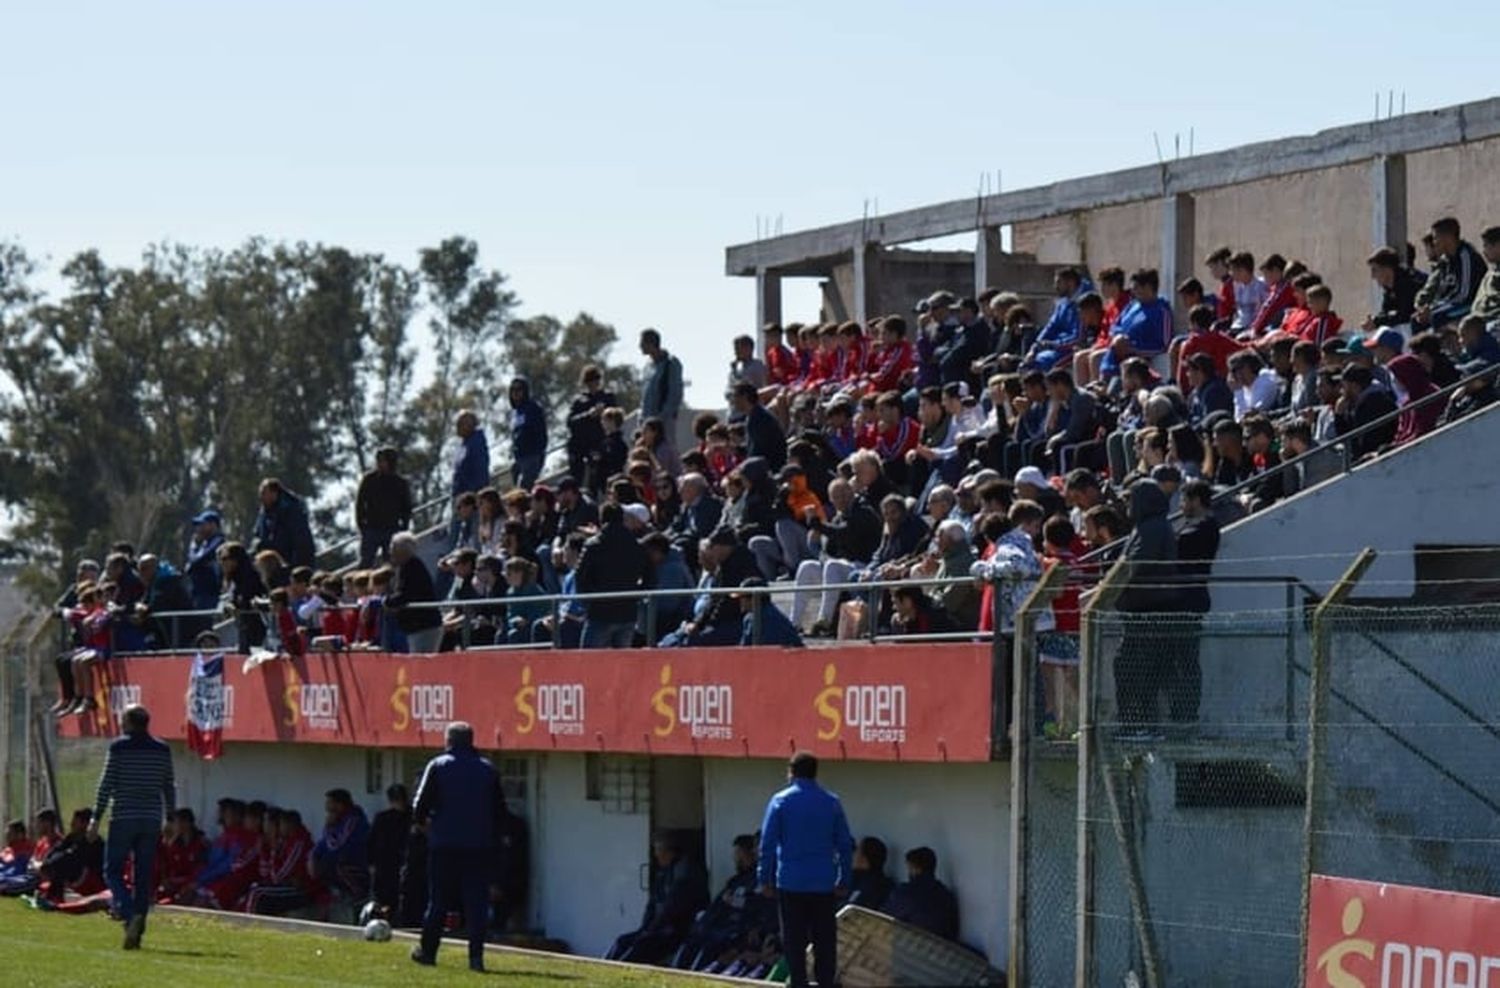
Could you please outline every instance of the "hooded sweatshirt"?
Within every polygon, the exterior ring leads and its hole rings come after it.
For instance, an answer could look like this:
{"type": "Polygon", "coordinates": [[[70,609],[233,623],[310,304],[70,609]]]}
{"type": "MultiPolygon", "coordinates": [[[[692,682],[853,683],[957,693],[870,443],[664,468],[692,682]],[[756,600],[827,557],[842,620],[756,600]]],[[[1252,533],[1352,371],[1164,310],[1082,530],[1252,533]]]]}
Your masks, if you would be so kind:
{"type": "Polygon", "coordinates": [[[547,442],[546,416],[540,405],[533,399],[529,380],[523,377],[516,377],[511,382],[511,391],[519,387],[522,391],[522,396],[519,400],[512,395],[509,400],[512,411],[510,425],[513,456],[517,458],[542,455],[546,452],[547,442]]]}
{"type": "Polygon", "coordinates": [[[1132,485],[1129,491],[1129,505],[1134,528],[1125,545],[1122,560],[1139,564],[1120,596],[1117,606],[1120,611],[1146,612],[1171,610],[1176,604],[1177,595],[1175,587],[1176,565],[1160,565],[1176,561],[1176,536],[1168,520],[1169,498],[1154,480],[1143,479],[1132,485]]]}
{"type": "Polygon", "coordinates": [[[1418,358],[1410,354],[1403,354],[1391,359],[1388,368],[1399,387],[1405,394],[1393,444],[1398,447],[1435,429],[1443,410],[1442,402],[1433,401],[1414,409],[1409,405],[1438,391],[1418,358]]]}

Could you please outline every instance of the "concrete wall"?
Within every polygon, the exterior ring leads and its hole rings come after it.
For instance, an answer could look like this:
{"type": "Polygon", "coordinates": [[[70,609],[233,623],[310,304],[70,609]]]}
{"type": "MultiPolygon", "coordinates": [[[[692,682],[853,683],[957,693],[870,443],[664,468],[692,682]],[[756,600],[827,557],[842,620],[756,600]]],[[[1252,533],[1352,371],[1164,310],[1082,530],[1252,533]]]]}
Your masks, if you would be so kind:
{"type": "Polygon", "coordinates": [[[1047,264],[1083,263],[1095,274],[1100,268],[1117,265],[1129,272],[1134,267],[1160,265],[1161,205],[1155,200],[1057,216],[1014,225],[1012,246],[1015,251],[1034,254],[1039,262],[1047,264]]]}
{"type": "Polygon", "coordinates": [[[633,813],[607,812],[605,802],[587,799],[584,754],[548,754],[537,758],[538,795],[533,828],[533,905],[548,935],[566,940],[575,953],[601,956],[618,935],[637,927],[647,898],[641,887],[641,867],[648,861],[650,834],[649,805],[633,813]]]}
{"type": "Polygon", "coordinates": [[[1407,159],[1408,210],[1411,242],[1416,243],[1434,219],[1447,215],[1458,216],[1465,229],[1465,236],[1478,247],[1480,231],[1488,227],[1500,224],[1500,182],[1495,181],[1500,168],[1500,138],[1409,155],[1407,159]]]}
{"type": "MultiPolygon", "coordinates": [[[[888,249],[880,252],[880,259],[874,275],[876,304],[871,307],[869,315],[901,314],[909,318],[915,302],[941,289],[950,290],[960,297],[972,294],[974,279],[973,253],[965,251],[928,251],[904,249],[888,249]]],[[[835,266],[831,278],[823,283],[823,301],[820,319],[827,321],[845,321],[854,317],[854,273],[852,261],[835,266]]]]}
{"type": "MultiPolygon", "coordinates": [[[[960,902],[961,940],[985,953],[992,964],[1003,968],[1006,960],[1010,780],[1008,764],[914,765],[856,762],[824,762],[819,779],[842,798],[855,836],[877,835],[891,847],[890,876],[904,878],[903,853],[924,844],[934,849],[939,861],[939,878],[955,890],[960,902]]],[[[731,873],[730,844],[736,834],[757,830],[768,795],[785,782],[785,766],[781,761],[712,759],[705,761],[705,791],[711,879],[716,888],[731,873]]]]}

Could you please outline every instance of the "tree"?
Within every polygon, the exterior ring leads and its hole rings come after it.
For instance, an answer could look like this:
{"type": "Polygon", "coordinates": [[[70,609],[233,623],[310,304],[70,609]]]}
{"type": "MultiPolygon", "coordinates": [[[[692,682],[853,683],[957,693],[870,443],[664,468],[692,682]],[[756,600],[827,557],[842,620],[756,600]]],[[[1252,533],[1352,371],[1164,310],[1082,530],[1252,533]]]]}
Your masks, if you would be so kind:
{"type": "Polygon", "coordinates": [[[632,410],[639,405],[640,383],[634,368],[627,365],[610,365],[607,357],[619,337],[613,326],[599,321],[586,312],[580,312],[564,327],[556,317],[545,315],[510,321],[504,332],[506,366],[512,375],[524,376],[529,380],[534,397],[549,414],[549,435],[552,446],[559,445],[566,434],[565,416],[570,400],[577,392],[584,367],[593,364],[603,369],[607,388],[615,393],[623,409],[632,410]]]}

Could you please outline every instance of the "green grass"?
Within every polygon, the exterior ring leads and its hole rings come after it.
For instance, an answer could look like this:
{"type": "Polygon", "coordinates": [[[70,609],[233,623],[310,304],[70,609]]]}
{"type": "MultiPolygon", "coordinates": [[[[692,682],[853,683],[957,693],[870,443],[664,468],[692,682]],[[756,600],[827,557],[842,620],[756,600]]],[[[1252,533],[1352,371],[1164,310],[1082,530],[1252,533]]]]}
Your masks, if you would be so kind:
{"type": "Polygon", "coordinates": [[[141,952],[121,951],[122,927],[102,914],[67,916],[37,911],[14,899],[0,901],[0,956],[5,957],[0,981],[7,986],[102,988],[106,986],[225,985],[350,986],[417,986],[491,983],[513,988],[584,988],[597,985],[678,988],[704,984],[706,980],[663,972],[598,965],[570,958],[492,952],[486,956],[487,976],[468,973],[464,948],[445,943],[436,968],[422,968],[409,961],[410,940],[371,943],[237,926],[192,916],[152,913],[141,952]]]}

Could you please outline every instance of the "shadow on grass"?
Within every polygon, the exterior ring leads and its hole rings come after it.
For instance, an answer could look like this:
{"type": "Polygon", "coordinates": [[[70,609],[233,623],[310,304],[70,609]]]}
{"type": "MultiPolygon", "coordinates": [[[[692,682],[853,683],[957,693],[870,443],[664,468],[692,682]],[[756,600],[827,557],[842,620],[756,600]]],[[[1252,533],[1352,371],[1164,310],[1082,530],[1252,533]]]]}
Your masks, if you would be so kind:
{"type": "Polygon", "coordinates": [[[147,946],[144,952],[149,954],[174,957],[179,957],[220,960],[241,960],[241,955],[231,952],[187,950],[183,949],[157,948],[147,946]]]}

